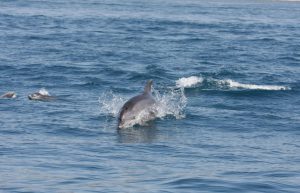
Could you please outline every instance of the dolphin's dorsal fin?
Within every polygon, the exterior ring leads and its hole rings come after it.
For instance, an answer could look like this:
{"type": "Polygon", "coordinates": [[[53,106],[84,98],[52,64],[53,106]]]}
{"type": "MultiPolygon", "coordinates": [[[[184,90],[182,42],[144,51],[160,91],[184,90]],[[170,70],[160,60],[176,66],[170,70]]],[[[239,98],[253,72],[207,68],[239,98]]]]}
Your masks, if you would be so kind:
{"type": "Polygon", "coordinates": [[[144,93],[147,94],[151,93],[151,89],[153,81],[152,80],[148,80],[144,88],[144,93]]]}

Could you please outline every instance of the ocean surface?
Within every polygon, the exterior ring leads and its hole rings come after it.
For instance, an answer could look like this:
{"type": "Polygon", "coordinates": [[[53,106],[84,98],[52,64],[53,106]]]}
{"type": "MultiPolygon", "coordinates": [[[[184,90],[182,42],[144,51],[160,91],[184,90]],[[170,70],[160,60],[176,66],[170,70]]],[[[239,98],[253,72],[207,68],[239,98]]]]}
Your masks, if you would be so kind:
{"type": "Polygon", "coordinates": [[[300,2],[263,0],[259,1],[159,0],[85,0],[0,0],[0,95],[10,91],[18,93],[16,99],[0,99],[0,192],[59,192],[63,193],[80,192],[227,192],[300,192],[300,2]],[[160,105],[157,119],[144,126],[137,125],[131,128],[117,130],[117,118],[119,110],[126,100],[142,92],[145,84],[148,79],[153,79],[153,94],[160,105]],[[42,89],[56,98],[48,101],[30,101],[27,96],[42,89]]]}

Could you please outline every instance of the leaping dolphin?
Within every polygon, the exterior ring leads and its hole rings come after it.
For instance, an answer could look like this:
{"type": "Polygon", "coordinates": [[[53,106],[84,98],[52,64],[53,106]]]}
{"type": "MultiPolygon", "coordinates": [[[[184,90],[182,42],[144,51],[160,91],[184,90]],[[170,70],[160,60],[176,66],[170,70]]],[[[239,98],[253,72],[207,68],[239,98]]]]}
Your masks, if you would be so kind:
{"type": "Polygon", "coordinates": [[[153,81],[149,80],[145,86],[144,88],[144,92],[143,93],[132,98],[125,103],[121,109],[119,114],[118,123],[118,128],[121,129],[133,126],[137,124],[143,124],[150,120],[153,120],[155,117],[155,104],[156,102],[153,97],[151,93],[151,90],[153,81]]]}

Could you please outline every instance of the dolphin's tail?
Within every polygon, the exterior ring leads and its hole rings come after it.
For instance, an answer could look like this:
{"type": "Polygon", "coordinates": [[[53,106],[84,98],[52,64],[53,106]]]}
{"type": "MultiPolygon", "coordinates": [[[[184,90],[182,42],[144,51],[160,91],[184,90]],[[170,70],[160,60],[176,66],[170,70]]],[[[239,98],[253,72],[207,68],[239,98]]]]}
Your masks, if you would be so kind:
{"type": "Polygon", "coordinates": [[[151,89],[153,81],[152,80],[148,80],[146,84],[144,89],[144,93],[149,94],[147,93],[151,93],[151,89]]]}

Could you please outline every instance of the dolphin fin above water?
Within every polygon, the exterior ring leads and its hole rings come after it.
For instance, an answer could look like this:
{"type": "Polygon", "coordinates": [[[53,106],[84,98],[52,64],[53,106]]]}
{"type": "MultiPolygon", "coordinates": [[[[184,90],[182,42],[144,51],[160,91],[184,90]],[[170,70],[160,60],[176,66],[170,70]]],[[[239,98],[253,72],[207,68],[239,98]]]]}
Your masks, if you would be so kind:
{"type": "Polygon", "coordinates": [[[141,124],[145,123],[150,120],[153,120],[155,117],[155,112],[153,108],[156,102],[155,101],[151,93],[151,91],[153,80],[148,80],[144,88],[144,92],[141,94],[131,98],[124,104],[120,111],[118,121],[118,128],[122,129],[125,128],[133,126],[137,124],[141,124]]]}
{"type": "Polygon", "coordinates": [[[151,94],[151,90],[153,82],[152,80],[148,80],[144,88],[144,94],[151,94]]]}

